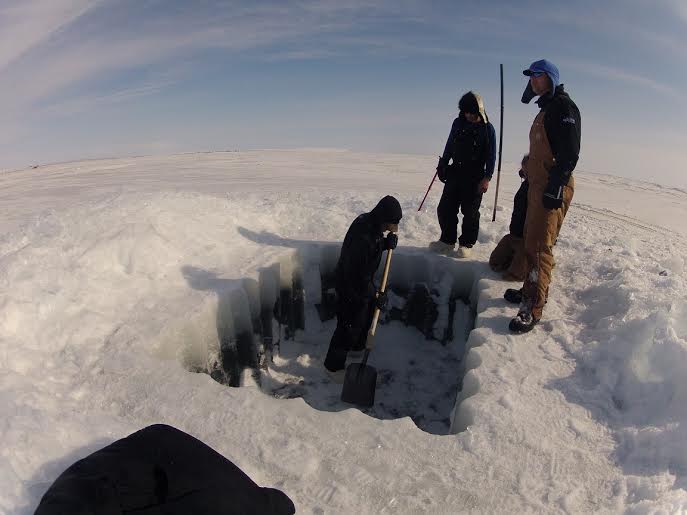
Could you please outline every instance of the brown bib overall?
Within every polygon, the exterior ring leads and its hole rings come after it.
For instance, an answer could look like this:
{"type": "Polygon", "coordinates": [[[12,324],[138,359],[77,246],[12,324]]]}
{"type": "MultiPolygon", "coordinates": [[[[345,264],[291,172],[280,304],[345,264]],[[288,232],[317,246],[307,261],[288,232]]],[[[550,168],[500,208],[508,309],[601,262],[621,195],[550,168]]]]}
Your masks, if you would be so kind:
{"type": "Polygon", "coordinates": [[[547,299],[552,270],[555,265],[552,248],[556,241],[564,218],[570,205],[574,192],[574,178],[571,177],[563,192],[563,206],[559,209],[549,210],[543,206],[542,198],[549,179],[549,171],[553,166],[555,161],[544,126],[545,111],[543,109],[534,120],[530,133],[530,151],[526,169],[529,183],[528,202],[524,236],[528,272],[523,285],[523,303],[530,307],[534,318],[540,319],[547,299]]]}

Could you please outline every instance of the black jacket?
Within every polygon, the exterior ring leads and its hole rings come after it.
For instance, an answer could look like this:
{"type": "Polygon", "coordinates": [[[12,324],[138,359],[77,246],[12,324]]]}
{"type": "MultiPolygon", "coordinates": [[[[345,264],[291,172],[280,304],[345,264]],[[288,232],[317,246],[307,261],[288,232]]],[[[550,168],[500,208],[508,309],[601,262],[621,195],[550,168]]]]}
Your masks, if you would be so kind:
{"type": "Polygon", "coordinates": [[[296,512],[293,502],[280,490],[259,487],[240,468],[199,440],[171,426],[157,424],[142,429],[95,452],[71,465],[58,477],[42,498],[34,515],[87,515],[98,514],[177,515],[219,513],[226,514],[292,514],[296,512]]]}
{"type": "Polygon", "coordinates": [[[579,110],[576,105],[565,91],[563,85],[557,86],[553,95],[549,94],[538,98],[537,103],[541,109],[545,110],[544,125],[547,137],[549,141],[555,162],[554,166],[549,172],[549,182],[566,185],[578,161],[580,149],[581,133],[581,118],[579,110]]]}
{"type": "Polygon", "coordinates": [[[509,229],[511,235],[521,238],[524,236],[524,231],[527,209],[527,200],[529,184],[527,180],[524,180],[515,195],[512,215],[509,229]]]}
{"type": "Polygon", "coordinates": [[[351,225],[344,239],[336,271],[336,289],[338,297],[342,302],[359,304],[369,301],[377,291],[373,281],[373,277],[380,263],[384,247],[384,238],[381,229],[381,223],[371,211],[358,216],[351,225]]]}
{"type": "Polygon", "coordinates": [[[462,113],[454,120],[442,157],[442,161],[447,164],[451,158],[454,162],[449,167],[449,176],[454,175],[467,178],[478,179],[486,178],[491,179],[495,168],[496,150],[496,139],[494,127],[490,122],[470,123],[462,113]]]}

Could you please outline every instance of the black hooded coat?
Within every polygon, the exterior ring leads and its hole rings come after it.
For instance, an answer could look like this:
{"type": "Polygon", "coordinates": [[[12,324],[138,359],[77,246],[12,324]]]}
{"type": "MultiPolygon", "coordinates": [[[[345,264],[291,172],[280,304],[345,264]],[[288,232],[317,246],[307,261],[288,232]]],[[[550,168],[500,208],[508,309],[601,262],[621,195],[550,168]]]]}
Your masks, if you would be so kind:
{"type": "Polygon", "coordinates": [[[156,424],[140,430],[97,451],[73,464],[60,475],[44,495],[36,511],[35,515],[123,515],[127,514],[156,515],[218,514],[237,515],[265,514],[286,515],[295,513],[294,503],[283,492],[270,488],[261,488],[233,463],[199,440],[171,426],[156,424]]]}
{"type": "Polygon", "coordinates": [[[358,216],[351,225],[344,239],[336,271],[336,289],[340,307],[342,303],[351,306],[357,306],[367,302],[373,298],[376,292],[373,277],[379,266],[384,248],[384,237],[382,231],[382,223],[399,223],[402,213],[400,205],[394,197],[385,196],[372,211],[358,216]]]}
{"type": "Polygon", "coordinates": [[[366,334],[372,321],[374,301],[377,290],[373,280],[380,263],[382,254],[385,248],[385,240],[381,226],[386,223],[398,224],[402,216],[401,206],[394,197],[385,196],[372,211],[358,216],[351,225],[345,236],[336,270],[337,314],[337,326],[333,335],[324,365],[333,372],[344,368],[348,351],[362,349],[365,344],[366,334]]]}

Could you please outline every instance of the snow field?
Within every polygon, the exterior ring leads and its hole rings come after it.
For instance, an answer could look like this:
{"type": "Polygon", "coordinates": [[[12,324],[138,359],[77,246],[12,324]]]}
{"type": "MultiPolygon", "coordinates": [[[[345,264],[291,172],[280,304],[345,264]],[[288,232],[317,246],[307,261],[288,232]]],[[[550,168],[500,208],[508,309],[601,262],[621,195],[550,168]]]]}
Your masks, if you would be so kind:
{"type": "MultiPolygon", "coordinates": [[[[162,421],[193,434],[235,462],[260,485],[281,488],[306,513],[458,512],[583,512],[674,513],[687,510],[685,444],[687,378],[682,372],[687,346],[684,221],[687,208],[684,192],[617,179],[608,188],[606,176],[578,174],[576,195],[555,250],[557,264],[543,322],[525,338],[508,335],[506,324],[516,309],[500,299],[507,284],[488,270],[485,259],[506,230],[515,180],[505,175],[497,223],[490,223],[491,203],[485,198],[480,238],[470,263],[476,281],[469,294],[476,318],[460,363],[466,371],[456,409],[449,415],[452,435],[418,427],[407,415],[369,415],[352,408],[331,409],[327,401],[338,394],[313,376],[315,386],[288,382],[316,369],[334,325],[307,325],[298,345],[284,345],[272,371],[290,397],[299,386],[304,397],[276,399],[243,376],[244,388],[229,388],[202,374],[189,372],[191,363],[206,361],[217,339],[219,292],[232,292],[304,245],[340,242],[351,220],[387,193],[397,195],[404,208],[400,245],[411,253],[437,237],[435,210],[441,188],[432,189],[425,212],[415,213],[418,196],[424,193],[435,158],[317,151],[267,151],[73,163],[0,175],[4,216],[0,238],[0,440],[0,513],[31,513],[49,484],[73,461],[146,425],[162,421]]],[[[417,342],[404,339],[411,329],[393,321],[379,330],[380,350],[398,344],[417,354],[417,342]]],[[[398,370],[393,353],[385,364],[379,352],[379,369],[398,370]]],[[[303,269],[307,296],[314,275],[303,269]]],[[[306,321],[318,320],[307,301],[306,321]]],[[[427,361],[437,368],[440,354],[427,361]]],[[[442,374],[432,384],[446,382],[442,374]]]]}

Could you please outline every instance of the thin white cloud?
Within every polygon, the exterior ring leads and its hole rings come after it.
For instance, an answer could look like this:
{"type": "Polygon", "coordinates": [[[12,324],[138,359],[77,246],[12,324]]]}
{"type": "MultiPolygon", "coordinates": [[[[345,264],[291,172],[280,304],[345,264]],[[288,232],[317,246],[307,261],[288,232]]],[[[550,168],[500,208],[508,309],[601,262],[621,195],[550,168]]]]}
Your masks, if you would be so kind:
{"type": "Polygon", "coordinates": [[[679,17],[683,22],[687,23],[687,2],[684,0],[668,0],[668,6],[672,9],[673,13],[679,17]]]}
{"type": "MultiPolygon", "coordinates": [[[[514,36],[542,20],[565,24],[581,30],[608,31],[610,23],[599,16],[581,16],[572,9],[538,11],[500,6],[503,16],[496,16],[495,9],[487,6],[478,14],[461,15],[458,23],[451,17],[442,16],[422,2],[380,2],[369,0],[346,2],[328,0],[267,4],[218,4],[213,8],[198,9],[196,4],[181,4],[181,10],[165,9],[166,3],[125,3],[79,0],[14,0],[0,8],[0,48],[0,98],[13,100],[9,103],[15,113],[81,83],[106,79],[119,71],[157,65],[165,61],[211,48],[233,51],[270,47],[268,60],[320,58],[346,53],[346,48],[326,45],[332,42],[376,54],[387,52],[402,52],[406,55],[480,55],[498,57],[493,50],[476,51],[455,47],[443,47],[435,41],[410,41],[392,34],[373,37],[357,34],[364,25],[386,17],[415,22],[429,27],[455,25],[459,33],[514,36]],[[323,34],[330,34],[325,43],[315,48],[301,46],[298,41],[323,34]],[[80,21],[88,15],[91,31],[82,31],[80,21]],[[132,11],[120,19],[110,14],[132,11]],[[156,9],[145,13],[138,11],[151,5],[156,9]]],[[[618,69],[585,63],[583,67],[598,76],[630,82],[673,95],[675,90],[656,81],[618,69]]],[[[666,0],[687,17],[687,3],[683,0],[666,0]]],[[[673,39],[646,30],[646,37],[669,44],[673,39]]],[[[619,31],[625,29],[620,21],[610,22],[619,31]]]]}
{"type": "MultiPolygon", "coordinates": [[[[26,40],[6,54],[6,65],[0,77],[0,99],[12,99],[2,116],[7,116],[9,111],[19,118],[39,102],[59,102],[58,96],[81,84],[106,80],[118,72],[146,67],[164,66],[165,62],[213,48],[232,52],[261,49],[268,60],[318,58],[363,51],[373,55],[431,55],[500,57],[488,49],[477,51],[454,45],[448,48],[432,37],[411,41],[393,34],[371,36],[363,30],[381,21],[392,19],[421,25],[439,30],[452,30],[452,22],[418,1],[394,2],[365,1],[339,2],[334,0],[268,4],[222,4],[213,9],[199,9],[193,4],[182,4],[181,11],[166,9],[164,1],[157,6],[154,16],[138,11],[152,4],[121,4],[103,1],[85,4],[85,0],[55,0],[54,4],[34,1],[25,9],[17,2],[11,16],[11,24],[31,27],[26,40]],[[84,13],[88,15],[87,31],[82,30],[84,13]],[[53,5],[52,9],[39,9],[47,5],[53,5]]],[[[503,37],[509,26],[504,19],[486,14],[460,17],[460,33],[474,36],[492,32],[503,37]]],[[[10,25],[9,21],[0,21],[0,33],[10,25]]],[[[95,102],[99,95],[90,95],[88,102],[95,102]]]]}
{"type": "Polygon", "coordinates": [[[562,27],[570,28],[580,33],[580,41],[584,41],[585,34],[599,37],[611,42],[624,45],[630,42],[634,45],[646,43],[657,50],[666,50],[683,55],[687,55],[687,44],[683,34],[666,29],[666,16],[677,17],[687,21],[687,0],[661,0],[654,2],[623,0],[620,2],[603,2],[571,3],[567,5],[560,5],[555,9],[545,9],[533,10],[522,20],[525,27],[542,27],[553,23],[562,27]]]}
{"type": "Polygon", "coordinates": [[[0,10],[0,72],[13,62],[35,47],[45,42],[53,35],[76,20],[89,11],[97,7],[99,2],[87,0],[51,0],[47,1],[35,0],[3,0],[0,10]]]}
{"type": "MultiPolygon", "coordinates": [[[[445,56],[453,67],[461,56],[477,56],[488,59],[523,59],[520,55],[511,55],[530,42],[535,49],[538,27],[553,27],[573,40],[600,36],[620,45],[634,37],[656,54],[668,48],[678,53],[685,48],[684,40],[669,31],[661,32],[654,22],[639,24],[632,19],[639,12],[652,12],[649,4],[639,11],[635,2],[631,16],[619,8],[589,1],[587,7],[558,6],[554,9],[540,9],[532,1],[523,6],[474,4],[474,9],[464,5],[446,15],[446,6],[418,1],[330,0],[264,3],[241,2],[221,3],[175,2],[173,10],[165,0],[96,0],[0,0],[0,145],[30,131],[30,124],[46,114],[69,115],[156,94],[185,76],[164,73],[208,49],[227,55],[226,63],[234,53],[249,52],[260,60],[321,59],[338,56],[445,56]]],[[[660,82],[660,77],[645,76],[613,64],[575,60],[573,50],[562,44],[560,64],[588,74],[682,99],[676,86],[660,82]]],[[[662,16],[669,4],[676,19],[687,22],[687,0],[661,0],[662,16]]]]}
{"type": "Polygon", "coordinates": [[[604,65],[594,62],[588,62],[569,59],[565,62],[567,67],[573,68],[581,72],[609,80],[618,81],[634,86],[639,86],[653,90],[663,95],[667,95],[680,100],[684,97],[679,90],[665,83],[660,82],[650,78],[635,74],[616,68],[604,65]]]}
{"type": "Polygon", "coordinates": [[[263,59],[266,61],[275,61],[306,60],[316,60],[330,58],[341,55],[343,52],[326,49],[308,49],[306,50],[296,50],[276,51],[271,53],[263,59]]]}
{"type": "MultiPolygon", "coordinates": [[[[16,3],[2,11],[0,33],[7,42],[16,41],[0,54],[0,98],[12,100],[8,104],[16,114],[79,83],[107,79],[112,73],[149,66],[209,49],[236,51],[267,47],[326,32],[344,32],[356,26],[356,18],[369,4],[365,2],[338,7],[335,3],[323,4],[308,2],[296,4],[296,8],[282,4],[249,6],[233,5],[211,10],[200,10],[189,4],[179,13],[164,9],[164,1],[160,6],[161,11],[152,17],[137,12],[136,4],[127,5],[131,12],[118,19],[117,3],[55,0],[54,4],[34,1],[27,5],[16,3]],[[81,30],[80,19],[87,11],[89,15],[88,31],[81,30]]],[[[306,56],[303,49],[293,48],[281,53],[286,58],[293,58],[300,54],[306,56]]],[[[326,55],[327,49],[319,49],[320,55],[326,55]]]]}
{"type": "Polygon", "coordinates": [[[53,104],[44,109],[42,113],[62,116],[75,114],[88,111],[105,106],[110,106],[131,101],[135,99],[156,94],[168,87],[174,84],[176,80],[172,78],[160,78],[118,90],[113,91],[103,94],[97,94],[83,95],[53,104]]]}

